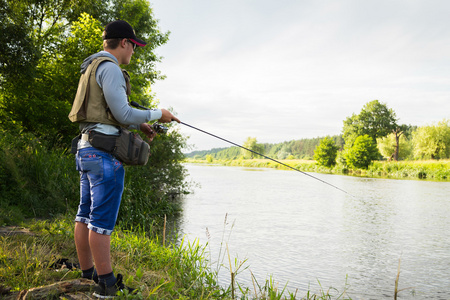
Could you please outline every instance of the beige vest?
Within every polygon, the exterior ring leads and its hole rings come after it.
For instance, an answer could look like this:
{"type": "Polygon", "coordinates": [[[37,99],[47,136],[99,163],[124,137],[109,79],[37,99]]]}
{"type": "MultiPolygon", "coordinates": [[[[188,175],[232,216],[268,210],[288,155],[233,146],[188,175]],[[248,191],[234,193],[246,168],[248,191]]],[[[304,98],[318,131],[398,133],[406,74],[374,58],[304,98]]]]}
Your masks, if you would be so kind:
{"type": "MultiPolygon", "coordinates": [[[[113,59],[106,57],[100,57],[93,60],[83,75],[81,75],[77,91],[73,105],[68,117],[73,122],[79,122],[100,123],[124,127],[128,126],[119,123],[110,112],[102,90],[96,81],[96,77],[95,74],[100,63],[104,61],[110,61],[116,63],[113,59]]],[[[128,73],[124,70],[122,70],[126,82],[127,90],[126,94],[129,96],[131,91],[130,78],[128,73]]]]}

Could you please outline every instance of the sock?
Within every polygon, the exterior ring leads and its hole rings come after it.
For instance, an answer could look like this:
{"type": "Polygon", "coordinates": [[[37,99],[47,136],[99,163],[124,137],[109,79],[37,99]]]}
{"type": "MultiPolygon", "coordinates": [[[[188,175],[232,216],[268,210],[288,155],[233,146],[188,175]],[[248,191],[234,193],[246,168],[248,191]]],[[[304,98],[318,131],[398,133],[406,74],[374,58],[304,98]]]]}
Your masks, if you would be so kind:
{"type": "Polygon", "coordinates": [[[94,266],[89,269],[85,270],[82,270],[82,278],[85,278],[93,280],[97,283],[98,283],[98,277],[97,272],[94,266]]]}
{"type": "Polygon", "coordinates": [[[111,286],[115,285],[116,281],[117,281],[116,277],[115,277],[113,272],[112,272],[108,274],[100,275],[98,276],[99,280],[99,282],[105,283],[106,286],[111,286]]]}

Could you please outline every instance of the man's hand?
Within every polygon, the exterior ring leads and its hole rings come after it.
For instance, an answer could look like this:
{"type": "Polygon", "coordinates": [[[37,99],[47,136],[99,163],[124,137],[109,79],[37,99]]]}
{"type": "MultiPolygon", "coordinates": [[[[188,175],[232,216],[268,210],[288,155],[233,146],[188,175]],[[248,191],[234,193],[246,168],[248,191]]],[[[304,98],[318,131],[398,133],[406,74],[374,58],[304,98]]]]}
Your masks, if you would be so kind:
{"type": "Polygon", "coordinates": [[[171,112],[165,109],[161,109],[162,115],[162,116],[158,121],[162,123],[169,123],[173,121],[180,123],[180,120],[174,116],[171,112]]]}
{"type": "Polygon", "coordinates": [[[153,130],[150,124],[146,123],[142,123],[141,125],[140,123],[140,130],[146,135],[150,142],[152,142],[155,136],[156,136],[156,132],[154,131],[153,130]]]}

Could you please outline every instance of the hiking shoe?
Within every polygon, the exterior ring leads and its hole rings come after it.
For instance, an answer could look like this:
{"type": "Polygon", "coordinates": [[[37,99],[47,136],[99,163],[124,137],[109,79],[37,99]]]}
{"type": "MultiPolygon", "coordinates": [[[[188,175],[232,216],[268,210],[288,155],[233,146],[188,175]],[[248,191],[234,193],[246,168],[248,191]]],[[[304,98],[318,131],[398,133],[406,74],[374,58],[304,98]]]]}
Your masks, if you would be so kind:
{"type": "Polygon", "coordinates": [[[105,283],[100,281],[96,287],[95,292],[94,290],[93,296],[102,299],[114,298],[118,292],[123,292],[128,291],[128,294],[133,294],[136,290],[132,288],[128,287],[126,287],[123,283],[123,277],[121,274],[117,274],[116,280],[117,279],[116,283],[112,286],[106,286],[106,284],[105,283]]]}

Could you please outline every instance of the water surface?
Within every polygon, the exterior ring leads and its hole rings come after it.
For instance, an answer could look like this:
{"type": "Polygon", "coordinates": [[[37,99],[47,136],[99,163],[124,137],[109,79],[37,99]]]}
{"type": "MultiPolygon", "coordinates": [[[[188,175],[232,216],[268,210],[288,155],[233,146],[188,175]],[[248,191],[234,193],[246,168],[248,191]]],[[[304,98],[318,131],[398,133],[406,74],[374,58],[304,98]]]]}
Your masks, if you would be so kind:
{"type": "MultiPolygon", "coordinates": [[[[214,267],[222,262],[228,265],[228,257],[225,261],[218,256],[224,253],[226,241],[233,259],[244,260],[249,268],[237,276],[237,281],[245,286],[253,287],[250,270],[262,286],[271,275],[281,288],[286,284],[289,291],[293,292],[298,289],[297,295],[304,296],[307,290],[318,292],[321,286],[325,289],[333,287],[342,292],[347,284],[347,294],[354,299],[393,299],[395,281],[400,258],[401,266],[399,289],[412,287],[400,293],[400,299],[450,299],[450,240],[448,236],[450,227],[450,183],[442,182],[375,179],[310,173],[317,177],[347,191],[350,195],[297,172],[271,169],[212,166],[187,164],[191,179],[199,184],[194,193],[183,199],[183,213],[177,222],[178,231],[192,241],[197,239],[208,247],[214,267]]],[[[229,286],[229,274],[225,267],[220,267],[220,285],[229,286]]]]}

